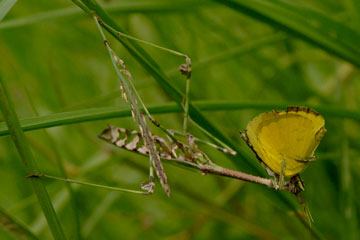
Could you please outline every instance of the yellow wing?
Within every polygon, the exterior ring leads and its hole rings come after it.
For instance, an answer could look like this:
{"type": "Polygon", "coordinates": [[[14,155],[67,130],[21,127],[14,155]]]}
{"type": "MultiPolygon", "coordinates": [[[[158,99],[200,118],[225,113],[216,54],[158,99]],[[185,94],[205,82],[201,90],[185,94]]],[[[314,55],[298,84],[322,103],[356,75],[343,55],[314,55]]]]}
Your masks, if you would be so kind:
{"type": "Polygon", "coordinates": [[[280,174],[281,172],[283,160],[285,159],[285,177],[291,177],[303,171],[307,165],[307,160],[314,156],[315,151],[326,131],[325,126],[325,121],[323,117],[315,111],[305,107],[288,107],[287,111],[275,111],[263,113],[256,117],[248,123],[246,130],[246,134],[250,145],[260,159],[275,173],[280,174]]]}

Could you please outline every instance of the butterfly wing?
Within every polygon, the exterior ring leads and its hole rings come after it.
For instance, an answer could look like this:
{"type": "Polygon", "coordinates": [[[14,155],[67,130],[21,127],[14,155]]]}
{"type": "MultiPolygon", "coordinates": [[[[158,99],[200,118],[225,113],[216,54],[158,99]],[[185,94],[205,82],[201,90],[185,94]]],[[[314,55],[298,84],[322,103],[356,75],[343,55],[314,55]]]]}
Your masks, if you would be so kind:
{"type": "Polygon", "coordinates": [[[313,157],[315,150],[320,142],[326,131],[324,127],[325,122],[322,116],[309,108],[301,107],[290,107],[285,111],[274,111],[261,114],[252,120],[248,125],[246,129],[246,134],[253,149],[259,158],[273,171],[278,174],[281,174],[282,165],[284,158],[286,163],[285,177],[290,177],[302,172],[307,165],[306,159],[313,157]]]}

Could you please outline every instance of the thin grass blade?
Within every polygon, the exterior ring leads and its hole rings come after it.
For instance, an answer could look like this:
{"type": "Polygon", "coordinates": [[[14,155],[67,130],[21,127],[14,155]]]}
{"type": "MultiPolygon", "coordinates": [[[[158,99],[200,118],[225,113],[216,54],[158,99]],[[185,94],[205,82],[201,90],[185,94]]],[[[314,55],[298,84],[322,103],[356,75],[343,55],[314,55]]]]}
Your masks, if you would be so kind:
{"type": "Polygon", "coordinates": [[[283,1],[277,0],[213,0],[240,13],[245,14],[251,17],[274,27],[279,28],[308,42],[357,66],[360,66],[360,48],[359,44],[360,40],[360,33],[339,22],[308,8],[283,1]]]}
{"type": "Polygon", "coordinates": [[[1,217],[0,226],[7,233],[15,239],[30,240],[38,240],[38,239],[29,229],[16,219],[16,218],[6,211],[4,209],[0,208],[0,219],[1,217]]]}

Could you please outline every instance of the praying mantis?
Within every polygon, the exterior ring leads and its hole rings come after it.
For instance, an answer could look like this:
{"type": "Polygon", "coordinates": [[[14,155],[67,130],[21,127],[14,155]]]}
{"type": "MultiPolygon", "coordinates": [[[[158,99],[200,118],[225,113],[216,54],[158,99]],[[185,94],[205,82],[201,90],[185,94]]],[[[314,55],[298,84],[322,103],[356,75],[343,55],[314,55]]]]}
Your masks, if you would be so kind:
{"type": "MultiPolygon", "coordinates": [[[[189,115],[189,98],[190,84],[192,69],[191,59],[185,54],[153,44],[117,31],[105,23],[94,13],[93,18],[98,28],[108,52],[119,82],[119,90],[122,94],[122,98],[129,103],[133,119],[139,130],[130,130],[109,125],[98,137],[107,142],[123,149],[145,155],[149,157],[149,179],[141,184],[141,190],[135,190],[111,187],[94,184],[89,184],[74,180],[68,179],[64,179],[44,174],[32,175],[27,177],[43,177],[66,181],[72,183],[85,184],[98,187],[138,194],[153,194],[155,187],[155,173],[165,193],[170,197],[170,187],[168,181],[168,177],[164,169],[161,159],[183,166],[194,168],[205,174],[210,173],[241,179],[246,181],[259,183],[276,189],[271,180],[227,169],[217,165],[198,147],[198,143],[209,145],[226,154],[236,155],[236,152],[196,124],[193,125],[206,133],[216,144],[201,140],[191,135],[188,130],[191,123],[191,118],[189,115]],[[180,66],[180,73],[185,76],[186,80],[185,94],[182,106],[184,114],[183,131],[179,132],[165,128],[150,114],[134,86],[132,74],[127,70],[124,60],[119,57],[111,47],[110,43],[103,32],[102,28],[122,37],[134,40],[168,52],[185,59],[185,63],[180,66]],[[165,136],[165,138],[153,134],[149,126],[148,122],[161,129],[165,136]],[[186,141],[179,140],[179,137],[185,138],[186,141]]],[[[282,190],[293,192],[303,191],[303,187],[292,181],[283,184],[282,190]]]]}

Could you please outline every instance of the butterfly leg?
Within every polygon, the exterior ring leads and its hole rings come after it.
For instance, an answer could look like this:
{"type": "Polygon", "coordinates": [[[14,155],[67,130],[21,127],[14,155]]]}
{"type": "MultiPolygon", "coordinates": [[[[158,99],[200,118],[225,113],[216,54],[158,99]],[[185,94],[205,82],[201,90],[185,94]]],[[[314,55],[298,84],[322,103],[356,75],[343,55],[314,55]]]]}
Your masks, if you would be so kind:
{"type": "Polygon", "coordinates": [[[275,173],[269,168],[264,164],[263,165],[265,168],[269,176],[273,186],[275,190],[282,190],[284,185],[285,174],[286,166],[286,159],[283,155],[282,167],[280,175],[279,175],[275,173]]]}
{"type": "Polygon", "coordinates": [[[281,172],[279,178],[279,189],[281,190],[283,188],[285,175],[286,167],[286,157],[282,156],[283,158],[281,172]]]}
{"type": "Polygon", "coordinates": [[[297,161],[303,163],[307,163],[312,162],[317,160],[317,157],[315,156],[309,156],[311,157],[307,157],[303,159],[294,159],[297,161]]]}

